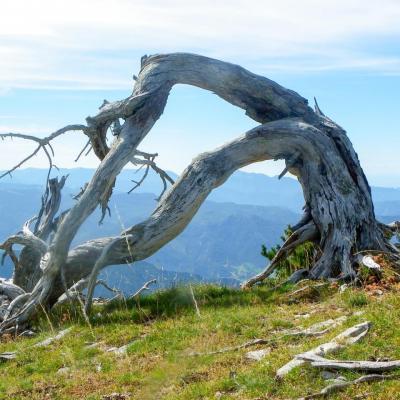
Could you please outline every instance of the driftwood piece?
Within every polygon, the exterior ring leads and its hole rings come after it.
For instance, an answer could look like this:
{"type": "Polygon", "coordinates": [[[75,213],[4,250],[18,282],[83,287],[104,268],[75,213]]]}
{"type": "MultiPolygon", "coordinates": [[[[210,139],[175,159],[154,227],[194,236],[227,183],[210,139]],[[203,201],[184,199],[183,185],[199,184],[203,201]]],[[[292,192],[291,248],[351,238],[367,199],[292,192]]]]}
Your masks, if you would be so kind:
{"type": "Polygon", "coordinates": [[[76,299],[77,297],[82,295],[82,292],[86,287],[88,283],[88,279],[86,278],[87,279],[82,279],[72,285],[68,290],[68,291],[62,294],[54,305],[55,306],[66,303],[68,301],[70,301],[76,299]]]}
{"type": "Polygon", "coordinates": [[[290,330],[282,332],[280,336],[272,339],[263,339],[257,338],[236,346],[228,347],[213,351],[209,352],[199,353],[190,353],[191,356],[210,355],[222,354],[223,353],[241,350],[241,349],[246,348],[257,345],[270,344],[276,342],[276,340],[292,336],[320,336],[326,333],[331,329],[332,329],[345,321],[347,318],[346,316],[342,316],[335,319],[332,319],[315,324],[308,328],[300,330],[290,330]]]}
{"type": "Polygon", "coordinates": [[[193,304],[195,308],[196,313],[198,317],[201,317],[201,315],[199,307],[196,299],[194,293],[193,289],[191,284],[189,284],[189,287],[193,303],[193,304]]]}
{"type": "Polygon", "coordinates": [[[72,329],[72,327],[60,331],[57,335],[48,338],[40,342],[35,344],[33,347],[45,347],[56,341],[60,340],[69,333],[72,329]]]}
{"type": "Polygon", "coordinates": [[[140,288],[133,294],[130,297],[129,295],[129,299],[134,298],[138,298],[142,292],[147,291],[145,290],[150,290],[150,288],[149,286],[156,283],[157,281],[156,279],[152,279],[148,281],[140,288]]]}
{"type": "Polygon", "coordinates": [[[193,352],[188,355],[192,356],[201,356],[221,354],[229,352],[235,351],[253,346],[265,344],[269,344],[273,341],[269,339],[254,339],[249,341],[248,341],[240,345],[235,346],[227,347],[217,350],[209,352],[193,352]]]}
{"type": "Polygon", "coordinates": [[[328,396],[343,390],[351,386],[369,382],[385,381],[388,380],[400,379],[400,375],[389,375],[372,374],[363,376],[351,381],[336,382],[327,386],[327,387],[323,388],[320,392],[305,396],[298,399],[299,400],[310,400],[328,396]]]}
{"type": "Polygon", "coordinates": [[[309,290],[312,291],[321,289],[321,288],[329,286],[330,283],[328,282],[319,282],[321,283],[307,285],[305,286],[288,293],[287,293],[285,297],[290,298],[294,298],[298,296],[299,295],[301,295],[309,290]]]}
{"type": "Polygon", "coordinates": [[[0,360],[4,360],[3,361],[15,359],[17,355],[17,352],[15,351],[13,352],[6,352],[0,353],[0,360]]]}
{"type": "MultiPolygon", "coordinates": [[[[55,341],[56,341],[60,340],[72,330],[72,327],[71,327],[61,331],[57,334],[33,345],[32,347],[38,348],[45,347],[46,347],[55,341]]],[[[0,359],[5,360],[11,360],[16,358],[18,353],[19,352],[15,351],[13,352],[6,352],[0,353],[0,359]]]]}
{"type": "Polygon", "coordinates": [[[316,347],[315,348],[304,353],[299,354],[294,358],[282,367],[277,370],[276,377],[278,378],[282,378],[287,375],[290,371],[299,366],[303,365],[305,362],[301,357],[309,355],[314,356],[312,355],[322,356],[336,351],[346,346],[357,342],[363,338],[367,333],[371,325],[371,322],[364,322],[351,327],[346,330],[337,336],[329,342],[323,344],[316,347]]]}
{"type": "Polygon", "coordinates": [[[345,361],[327,359],[321,356],[310,354],[305,353],[297,357],[305,361],[310,362],[311,366],[321,369],[336,370],[348,370],[357,371],[374,372],[376,373],[389,371],[400,368],[400,360],[386,361],[365,361],[343,360],[345,361]]]}
{"type": "Polygon", "coordinates": [[[330,330],[346,321],[348,317],[346,316],[342,316],[335,319],[328,319],[328,320],[316,323],[307,328],[303,328],[295,330],[290,330],[284,331],[285,335],[292,336],[301,336],[316,337],[321,336],[329,332],[330,330]]]}
{"type": "Polygon", "coordinates": [[[119,357],[125,356],[127,353],[128,346],[129,347],[135,341],[133,341],[131,342],[119,347],[111,347],[106,350],[106,352],[111,353],[119,357]]]}

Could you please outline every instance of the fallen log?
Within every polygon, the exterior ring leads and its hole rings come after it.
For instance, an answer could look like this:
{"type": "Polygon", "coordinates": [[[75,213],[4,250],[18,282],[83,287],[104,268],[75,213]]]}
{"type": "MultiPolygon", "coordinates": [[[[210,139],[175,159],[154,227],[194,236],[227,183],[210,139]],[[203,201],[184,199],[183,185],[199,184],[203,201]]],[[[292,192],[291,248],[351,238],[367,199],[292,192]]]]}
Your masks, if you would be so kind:
{"type": "Polygon", "coordinates": [[[286,364],[277,371],[276,376],[278,378],[282,378],[288,374],[292,370],[296,367],[304,364],[306,362],[301,357],[317,355],[318,356],[323,356],[326,354],[334,352],[346,346],[357,342],[363,338],[367,333],[371,325],[371,322],[365,322],[356,325],[346,330],[337,336],[329,342],[322,344],[307,352],[299,354],[286,364]]]}

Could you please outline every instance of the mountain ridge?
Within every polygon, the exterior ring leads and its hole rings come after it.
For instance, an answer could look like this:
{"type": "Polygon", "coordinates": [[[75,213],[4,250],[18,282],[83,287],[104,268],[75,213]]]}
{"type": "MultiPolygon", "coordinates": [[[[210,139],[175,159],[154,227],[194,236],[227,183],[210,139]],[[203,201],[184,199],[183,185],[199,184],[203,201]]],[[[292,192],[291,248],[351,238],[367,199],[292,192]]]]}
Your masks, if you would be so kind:
{"type": "MultiPolygon", "coordinates": [[[[219,282],[223,280],[227,282],[240,281],[258,272],[265,266],[266,260],[260,254],[261,245],[272,246],[279,242],[281,234],[287,225],[295,223],[299,218],[303,201],[301,187],[297,181],[288,177],[281,180],[261,174],[238,171],[225,184],[215,190],[207,199],[186,229],[176,238],[146,261],[155,267],[181,274],[189,274],[200,277],[208,281],[219,282]]],[[[124,170],[120,176],[110,202],[111,215],[99,227],[100,213],[97,209],[81,227],[74,241],[73,246],[92,238],[115,235],[124,228],[140,222],[151,214],[157,203],[156,198],[162,187],[159,177],[151,172],[145,183],[130,195],[126,193],[132,184],[131,180],[135,175],[135,170],[124,170]]],[[[0,181],[0,212],[3,217],[0,226],[0,241],[21,229],[23,223],[37,213],[40,203],[47,169],[26,169],[14,172],[13,177],[0,181]]],[[[382,222],[389,222],[400,218],[400,189],[372,187],[376,212],[382,222]]],[[[94,171],[80,168],[55,170],[54,174],[69,174],[63,193],[61,211],[70,208],[74,203],[73,196],[94,171]]]]}

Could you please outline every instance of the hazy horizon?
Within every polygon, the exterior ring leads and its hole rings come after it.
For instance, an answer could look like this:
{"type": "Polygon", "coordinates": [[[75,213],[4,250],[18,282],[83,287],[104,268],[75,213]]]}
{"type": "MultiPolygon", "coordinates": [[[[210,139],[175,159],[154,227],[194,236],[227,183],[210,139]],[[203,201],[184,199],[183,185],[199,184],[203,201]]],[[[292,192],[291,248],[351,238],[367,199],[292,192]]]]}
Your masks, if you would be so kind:
{"type": "MultiPolygon", "coordinates": [[[[75,166],[71,167],[58,166],[58,168],[53,168],[52,172],[52,176],[60,175],[57,170],[80,170],[78,169],[86,170],[95,171],[96,167],[75,166]]],[[[238,169],[235,173],[239,172],[247,174],[251,174],[262,175],[271,178],[276,178],[278,181],[278,178],[280,171],[276,174],[269,174],[264,172],[250,171],[243,169],[238,169]]],[[[389,184],[385,185],[375,184],[369,181],[370,185],[375,187],[379,187],[391,189],[400,189],[400,184],[397,186],[392,186],[389,184]]],[[[24,167],[17,170],[20,171],[35,170],[47,172],[49,168],[33,167],[24,167]]],[[[123,170],[139,171],[138,167],[126,165],[123,170]]],[[[13,180],[12,176],[6,176],[0,180],[0,183],[9,181],[12,182],[13,180]]],[[[287,173],[283,179],[289,178],[297,182],[297,178],[291,174],[287,173]]],[[[171,170],[165,170],[169,173],[176,174],[174,175],[179,176],[180,174],[175,171],[171,170]]],[[[0,169],[0,173],[7,171],[0,169]]],[[[11,175],[15,174],[15,170],[11,175]]]]}

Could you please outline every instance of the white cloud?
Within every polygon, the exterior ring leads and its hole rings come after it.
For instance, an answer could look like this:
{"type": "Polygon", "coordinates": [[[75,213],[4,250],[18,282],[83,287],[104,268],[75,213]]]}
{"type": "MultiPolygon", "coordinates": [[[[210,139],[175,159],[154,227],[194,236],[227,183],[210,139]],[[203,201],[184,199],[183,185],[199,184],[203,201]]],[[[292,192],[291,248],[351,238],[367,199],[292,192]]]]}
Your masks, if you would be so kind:
{"type": "Polygon", "coordinates": [[[250,65],[271,65],[290,72],[284,61],[290,58],[304,60],[296,67],[296,71],[354,68],[380,71],[384,73],[399,73],[399,57],[379,55],[368,50],[368,41],[372,38],[377,41],[400,36],[400,2],[396,0],[367,1],[361,0],[337,0],[333,1],[307,0],[254,1],[248,0],[213,1],[123,0],[106,1],[102,0],[2,0],[0,26],[0,87],[67,88],[73,89],[82,88],[121,88],[130,74],[137,70],[139,56],[144,52],[194,51],[250,65]]]}

